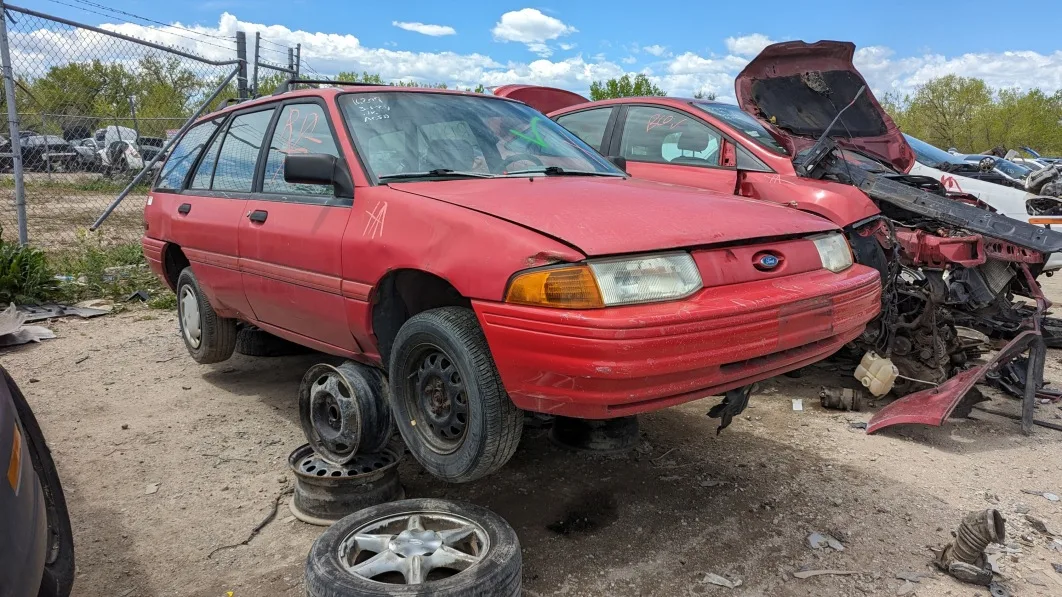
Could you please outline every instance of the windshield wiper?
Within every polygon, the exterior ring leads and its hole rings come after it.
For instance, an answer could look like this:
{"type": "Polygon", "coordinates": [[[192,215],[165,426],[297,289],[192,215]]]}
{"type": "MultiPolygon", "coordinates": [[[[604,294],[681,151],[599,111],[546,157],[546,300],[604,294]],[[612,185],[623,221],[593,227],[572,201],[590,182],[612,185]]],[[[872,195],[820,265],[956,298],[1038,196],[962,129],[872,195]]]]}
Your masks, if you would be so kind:
{"type": "Polygon", "coordinates": [[[548,176],[556,176],[560,175],[569,176],[598,176],[621,177],[626,175],[620,173],[616,173],[596,171],[572,170],[568,170],[558,166],[550,166],[540,169],[531,169],[507,172],[506,176],[517,176],[529,174],[544,174],[548,176]]]}
{"type": "Polygon", "coordinates": [[[494,175],[487,173],[464,171],[457,171],[452,169],[438,168],[430,171],[398,173],[379,176],[378,180],[386,180],[402,178],[414,179],[427,178],[493,178],[494,175]]]}

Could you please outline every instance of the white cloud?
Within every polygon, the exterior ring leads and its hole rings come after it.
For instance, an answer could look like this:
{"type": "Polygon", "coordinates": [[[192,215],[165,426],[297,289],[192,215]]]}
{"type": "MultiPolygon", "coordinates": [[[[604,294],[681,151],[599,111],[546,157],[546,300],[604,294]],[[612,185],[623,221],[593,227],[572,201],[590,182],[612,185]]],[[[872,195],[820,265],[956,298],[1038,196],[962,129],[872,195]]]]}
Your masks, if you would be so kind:
{"type": "Polygon", "coordinates": [[[496,41],[507,42],[517,42],[526,44],[529,50],[543,57],[547,57],[553,53],[546,42],[577,32],[576,28],[566,24],[557,18],[546,15],[536,9],[530,8],[525,8],[520,10],[507,12],[503,14],[498,22],[492,30],[492,35],[496,41]]]}
{"type": "Polygon", "coordinates": [[[418,33],[429,36],[443,36],[456,34],[456,30],[453,27],[433,24],[426,24],[418,22],[407,22],[393,21],[392,25],[401,29],[418,33]]]}
{"type": "Polygon", "coordinates": [[[625,64],[633,64],[637,62],[637,58],[633,56],[626,56],[628,57],[624,57],[621,61],[625,64]]]}
{"type": "Polygon", "coordinates": [[[561,50],[568,51],[572,50],[573,49],[578,45],[574,43],[563,43],[563,42],[558,44],[561,50]]]}
{"type": "Polygon", "coordinates": [[[642,50],[654,56],[660,57],[672,55],[665,46],[655,44],[651,45],[642,47],[642,50]]]}
{"type": "Polygon", "coordinates": [[[757,33],[738,37],[730,37],[726,38],[725,43],[728,51],[732,54],[751,58],[758,54],[765,47],[775,42],[770,39],[765,35],[757,33]]]}

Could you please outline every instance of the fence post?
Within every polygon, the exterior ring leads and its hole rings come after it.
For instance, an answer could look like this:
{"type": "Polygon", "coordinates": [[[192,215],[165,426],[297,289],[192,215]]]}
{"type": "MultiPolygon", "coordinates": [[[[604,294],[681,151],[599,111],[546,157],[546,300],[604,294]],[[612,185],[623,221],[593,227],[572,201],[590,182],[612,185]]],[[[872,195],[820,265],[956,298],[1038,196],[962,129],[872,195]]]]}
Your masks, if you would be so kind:
{"type": "Polygon", "coordinates": [[[246,33],[242,31],[236,31],[236,42],[237,56],[239,63],[239,71],[237,79],[238,95],[238,99],[246,99],[248,95],[246,33]]]}
{"type": "Polygon", "coordinates": [[[252,88],[254,97],[258,97],[259,85],[259,73],[260,47],[261,35],[260,31],[256,31],[255,36],[254,56],[253,77],[253,81],[252,88]]]}
{"type": "Polygon", "coordinates": [[[19,244],[24,245],[28,244],[28,237],[23,165],[15,91],[9,46],[7,27],[7,12],[3,0],[0,0],[0,61],[2,61],[2,68],[12,154],[13,173],[15,186],[15,203],[17,215],[19,244]]]}
{"type": "Polygon", "coordinates": [[[296,45],[296,52],[294,64],[294,78],[300,78],[301,64],[301,43],[296,45]]]}
{"type": "Polygon", "coordinates": [[[288,60],[288,69],[294,74],[295,69],[294,62],[294,51],[291,47],[287,48],[288,60]]]}

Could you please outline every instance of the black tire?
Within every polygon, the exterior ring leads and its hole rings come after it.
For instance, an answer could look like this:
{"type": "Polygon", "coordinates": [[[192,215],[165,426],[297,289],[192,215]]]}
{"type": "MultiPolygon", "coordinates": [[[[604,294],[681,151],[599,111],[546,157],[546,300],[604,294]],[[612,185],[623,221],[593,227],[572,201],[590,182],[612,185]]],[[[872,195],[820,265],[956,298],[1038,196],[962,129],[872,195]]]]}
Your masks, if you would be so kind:
{"type": "Polygon", "coordinates": [[[304,376],[299,389],[300,424],[311,448],[326,460],[342,465],[354,460],[358,454],[370,454],[385,449],[393,434],[392,413],[389,406],[387,381],[382,371],[353,361],[346,361],[336,367],[326,364],[318,364],[311,367],[304,376]],[[330,390],[328,381],[337,382],[330,390]]]}
{"type": "Polygon", "coordinates": [[[236,339],[235,352],[248,356],[259,357],[277,357],[311,353],[311,349],[271,334],[254,326],[247,326],[239,329],[236,339]]]}
{"type": "MultiPolygon", "coordinates": [[[[523,415],[506,394],[484,336],[473,312],[462,307],[445,307],[422,312],[412,317],[401,327],[394,342],[389,369],[392,405],[395,422],[410,452],[427,471],[445,481],[459,483],[472,481],[497,471],[512,457],[520,440],[523,424],[523,415]],[[458,376],[458,383],[464,390],[455,394],[452,403],[449,396],[443,398],[448,406],[439,407],[452,414],[459,408],[465,410],[461,436],[458,440],[441,437],[421,400],[422,394],[416,387],[421,381],[422,359],[430,358],[430,351],[441,354],[458,376]]],[[[441,381],[442,389],[449,393],[450,384],[441,381]]],[[[446,374],[448,379],[453,380],[453,372],[446,374]]]]}
{"type": "Polygon", "coordinates": [[[513,528],[500,516],[484,508],[467,503],[432,499],[408,499],[384,504],[365,509],[345,517],[328,528],[313,544],[306,562],[306,587],[309,597],[413,597],[430,595],[434,597],[512,597],[521,595],[522,558],[519,540],[513,528]],[[368,579],[348,572],[339,559],[341,544],[356,530],[376,520],[420,512],[436,512],[466,519],[478,525],[488,538],[489,546],[483,558],[463,571],[442,579],[434,580],[429,576],[427,582],[415,585],[391,584],[368,579]]]}
{"type": "Polygon", "coordinates": [[[177,286],[178,308],[178,320],[181,336],[189,352],[195,361],[201,364],[215,363],[227,360],[234,352],[237,334],[237,323],[235,319],[218,317],[200,287],[191,267],[186,267],[180,273],[177,286]],[[200,324],[200,334],[197,345],[185,329],[184,316],[185,306],[182,300],[185,287],[194,295],[198,308],[200,324]]]}
{"type": "Polygon", "coordinates": [[[4,381],[7,385],[14,402],[17,416],[25,433],[25,439],[34,470],[39,478],[45,499],[50,541],[50,549],[38,597],[68,597],[74,584],[75,570],[73,533],[64,494],[55,464],[38,423],[21,391],[7,372],[3,371],[4,381]]]}

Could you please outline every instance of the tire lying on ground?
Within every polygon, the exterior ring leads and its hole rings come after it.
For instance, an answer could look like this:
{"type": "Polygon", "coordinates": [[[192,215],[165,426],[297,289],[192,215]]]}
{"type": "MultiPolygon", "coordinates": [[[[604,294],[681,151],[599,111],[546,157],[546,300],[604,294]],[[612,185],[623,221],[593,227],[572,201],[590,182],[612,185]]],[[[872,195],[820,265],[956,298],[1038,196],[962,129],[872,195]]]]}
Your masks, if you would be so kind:
{"type": "Polygon", "coordinates": [[[306,354],[312,351],[308,348],[266,332],[257,327],[248,325],[240,328],[236,338],[235,352],[243,355],[255,357],[273,357],[306,354]]]}
{"type": "Polygon", "coordinates": [[[432,499],[411,499],[393,502],[365,509],[344,518],[327,529],[313,544],[306,563],[306,590],[310,597],[360,597],[364,596],[507,597],[520,595],[522,564],[520,545],[516,533],[504,519],[489,510],[467,503],[432,499]]]}

